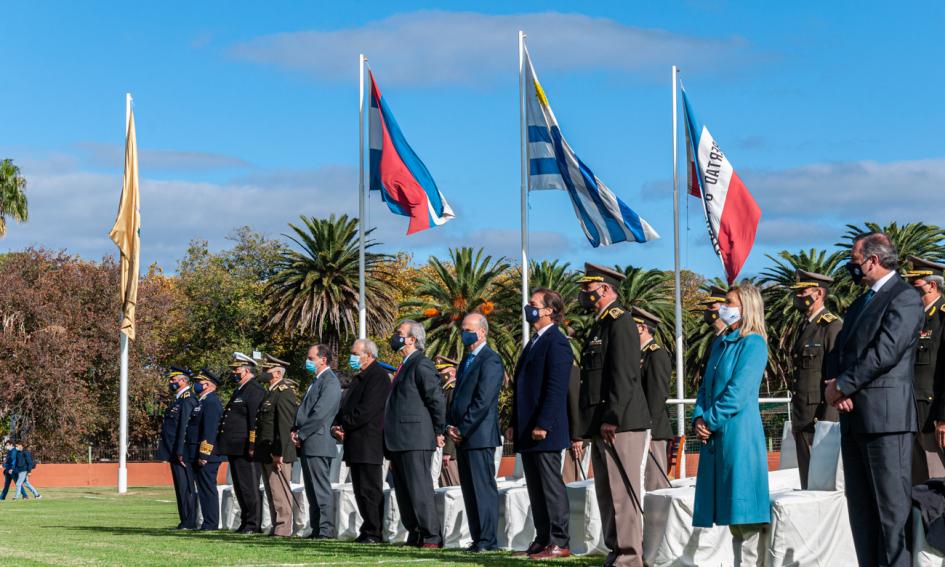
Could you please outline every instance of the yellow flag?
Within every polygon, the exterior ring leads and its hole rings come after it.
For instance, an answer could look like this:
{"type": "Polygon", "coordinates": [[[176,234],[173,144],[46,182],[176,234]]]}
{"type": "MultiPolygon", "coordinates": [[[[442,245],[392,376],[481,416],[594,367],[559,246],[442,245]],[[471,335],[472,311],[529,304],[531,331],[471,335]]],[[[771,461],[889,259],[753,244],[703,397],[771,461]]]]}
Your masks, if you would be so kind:
{"type": "Polygon", "coordinates": [[[140,242],[140,223],[138,166],[134,117],[132,110],[129,115],[126,139],[123,185],[116,221],[109,235],[120,250],[121,292],[123,316],[119,330],[131,340],[135,340],[135,311],[139,274],[140,242]]]}

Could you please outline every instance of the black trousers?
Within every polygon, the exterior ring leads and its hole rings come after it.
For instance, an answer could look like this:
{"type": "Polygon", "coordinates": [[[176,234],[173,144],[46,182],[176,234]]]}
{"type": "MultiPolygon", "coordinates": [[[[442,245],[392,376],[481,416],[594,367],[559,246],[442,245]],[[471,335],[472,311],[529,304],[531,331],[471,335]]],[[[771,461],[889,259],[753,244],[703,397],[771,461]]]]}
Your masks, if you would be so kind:
{"type": "Polygon", "coordinates": [[[219,462],[210,462],[201,467],[196,461],[190,465],[194,468],[197,488],[197,496],[203,518],[200,530],[216,530],[219,526],[219,505],[217,489],[217,475],[220,464],[219,462]]]}
{"type": "Polygon", "coordinates": [[[435,505],[431,465],[432,465],[433,450],[390,452],[391,468],[394,474],[395,493],[403,525],[409,533],[407,544],[442,544],[440,519],[435,505]]]}
{"type": "Polygon", "coordinates": [[[240,523],[239,530],[246,530],[259,531],[262,523],[262,509],[259,488],[259,484],[261,476],[261,467],[259,463],[254,462],[245,456],[228,456],[228,460],[233,483],[233,490],[240,508],[240,523]]]}
{"type": "Polygon", "coordinates": [[[908,567],[911,563],[907,534],[911,510],[911,477],[913,433],[868,434],[844,432],[840,439],[848,509],[857,558],[860,566],[895,566],[908,567]]]}
{"type": "Polygon", "coordinates": [[[521,452],[521,456],[526,485],[532,510],[532,515],[536,533],[535,543],[545,546],[554,545],[561,547],[569,547],[569,505],[565,486],[561,474],[561,452],[521,452]]]}
{"type": "Polygon", "coordinates": [[[189,465],[185,466],[178,462],[171,461],[170,464],[180,522],[177,527],[180,529],[196,529],[196,514],[197,494],[195,484],[194,471],[193,467],[189,465]]]}
{"type": "Polygon", "coordinates": [[[384,500],[383,501],[382,465],[362,463],[349,463],[354,494],[358,508],[363,520],[359,530],[360,535],[374,537],[380,539],[382,538],[384,500]]]}
{"type": "Polygon", "coordinates": [[[481,549],[492,550],[498,548],[497,534],[498,514],[498,495],[495,477],[495,447],[466,450],[460,448],[457,452],[457,462],[460,480],[460,485],[473,544],[481,549]]]}

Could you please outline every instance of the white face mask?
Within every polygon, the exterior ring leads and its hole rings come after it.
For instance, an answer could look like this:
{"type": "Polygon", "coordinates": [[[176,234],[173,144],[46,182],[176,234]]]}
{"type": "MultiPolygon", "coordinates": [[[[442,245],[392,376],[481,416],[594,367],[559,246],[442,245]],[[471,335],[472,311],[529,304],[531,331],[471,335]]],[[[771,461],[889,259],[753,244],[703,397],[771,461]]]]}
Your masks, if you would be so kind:
{"type": "Polygon", "coordinates": [[[730,307],[723,305],[718,310],[719,318],[726,326],[730,326],[737,322],[741,319],[740,311],[739,307],[730,307]]]}

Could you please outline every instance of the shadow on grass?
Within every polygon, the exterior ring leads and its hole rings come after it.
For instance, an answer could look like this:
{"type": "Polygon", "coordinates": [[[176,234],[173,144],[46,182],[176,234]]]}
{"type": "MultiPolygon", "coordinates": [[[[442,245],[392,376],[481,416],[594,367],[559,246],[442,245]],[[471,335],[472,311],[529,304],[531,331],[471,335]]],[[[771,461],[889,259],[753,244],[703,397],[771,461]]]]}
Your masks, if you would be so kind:
{"type": "MultiPolygon", "coordinates": [[[[382,556],[389,561],[404,560],[421,560],[496,566],[519,566],[531,562],[526,558],[513,557],[506,551],[471,554],[458,549],[426,550],[395,544],[377,544],[371,545],[359,544],[352,541],[328,540],[314,540],[296,537],[280,538],[263,535],[244,535],[224,530],[214,531],[192,531],[161,528],[89,526],[60,526],[46,526],[57,529],[121,536],[141,536],[170,538],[184,541],[223,542],[270,551],[281,550],[297,552],[304,551],[342,556],[352,559],[376,559],[382,556]]],[[[574,565],[601,564],[601,557],[581,556],[553,562],[574,565]]]]}

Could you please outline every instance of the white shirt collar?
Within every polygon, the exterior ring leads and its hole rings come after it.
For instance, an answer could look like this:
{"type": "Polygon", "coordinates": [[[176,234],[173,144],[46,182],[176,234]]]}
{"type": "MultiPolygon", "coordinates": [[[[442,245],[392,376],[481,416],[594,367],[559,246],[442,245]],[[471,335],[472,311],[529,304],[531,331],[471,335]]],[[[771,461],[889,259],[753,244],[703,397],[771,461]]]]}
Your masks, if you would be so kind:
{"type": "Polygon", "coordinates": [[[473,356],[477,356],[486,345],[486,341],[483,341],[478,347],[474,349],[471,353],[473,356]]]}
{"type": "Polygon", "coordinates": [[[180,399],[181,396],[191,388],[189,385],[184,388],[179,390],[175,395],[175,399],[180,399]]]}
{"type": "Polygon", "coordinates": [[[324,373],[330,370],[330,366],[326,366],[323,370],[317,373],[315,377],[316,380],[321,377],[324,373]]]}
{"type": "Polygon", "coordinates": [[[537,341],[539,337],[540,337],[550,328],[554,325],[553,321],[545,326],[535,331],[535,339],[533,340],[537,341]]]}
{"type": "Polygon", "coordinates": [[[826,309],[823,305],[822,307],[813,314],[807,318],[808,322],[813,322],[819,315],[821,313],[826,309]]]}
{"type": "Polygon", "coordinates": [[[888,281],[896,275],[896,270],[892,270],[884,276],[879,280],[872,285],[871,288],[874,292],[878,292],[888,281]]]}
{"type": "Polygon", "coordinates": [[[406,356],[403,359],[401,364],[404,364],[409,358],[411,356],[416,352],[418,351],[414,350],[406,356]]]}

